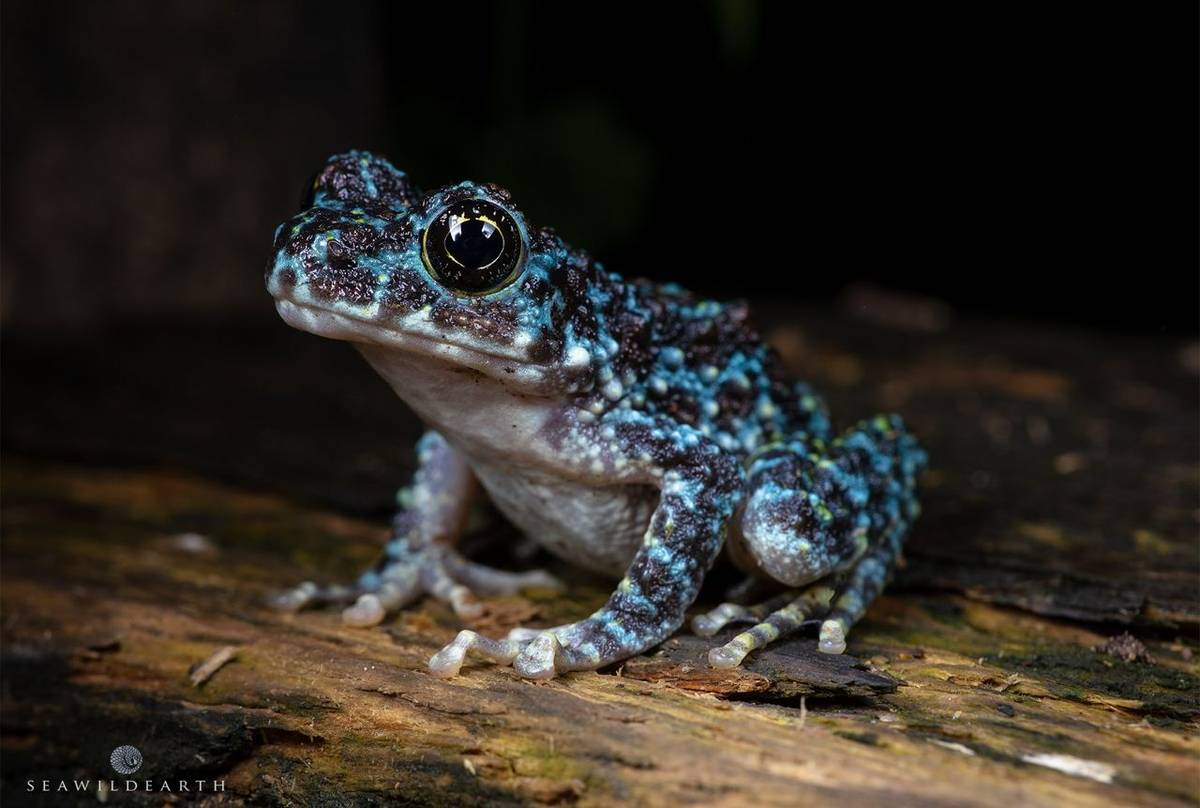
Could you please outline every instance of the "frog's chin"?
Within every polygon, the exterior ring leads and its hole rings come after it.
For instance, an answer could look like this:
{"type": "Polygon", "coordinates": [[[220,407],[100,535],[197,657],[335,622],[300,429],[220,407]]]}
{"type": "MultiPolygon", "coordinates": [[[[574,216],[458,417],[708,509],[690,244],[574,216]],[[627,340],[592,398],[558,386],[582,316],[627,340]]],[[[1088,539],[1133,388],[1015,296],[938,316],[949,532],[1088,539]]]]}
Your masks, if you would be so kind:
{"type": "Polygon", "coordinates": [[[530,394],[551,394],[571,385],[556,368],[530,361],[518,348],[490,344],[474,343],[438,332],[427,316],[417,312],[384,325],[349,307],[342,311],[301,303],[283,298],[276,298],[276,308],[283,320],[293,327],[319,336],[353,343],[374,345],[400,353],[422,357],[449,366],[476,370],[530,394]]]}

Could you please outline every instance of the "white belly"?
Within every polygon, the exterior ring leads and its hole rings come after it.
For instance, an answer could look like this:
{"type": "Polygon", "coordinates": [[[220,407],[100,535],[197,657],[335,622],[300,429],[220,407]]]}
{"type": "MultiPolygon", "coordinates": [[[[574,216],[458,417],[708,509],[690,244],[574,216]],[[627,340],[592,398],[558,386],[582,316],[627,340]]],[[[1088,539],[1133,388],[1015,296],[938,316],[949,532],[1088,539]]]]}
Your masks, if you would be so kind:
{"type": "Polygon", "coordinates": [[[642,541],[659,496],[657,489],[643,485],[617,484],[606,486],[570,478],[580,470],[559,462],[558,449],[545,441],[544,425],[556,413],[557,402],[515,395],[498,382],[477,373],[369,345],[359,345],[362,354],[426,423],[440,432],[465,457],[498,509],[518,528],[549,551],[575,565],[616,577],[622,576],[642,541]]]}
{"type": "Polygon", "coordinates": [[[506,466],[472,463],[475,473],[499,510],[528,536],[560,558],[587,569],[617,577],[623,574],[640,545],[658,499],[658,491],[647,486],[627,485],[593,487],[534,470],[518,470],[506,466]]]}

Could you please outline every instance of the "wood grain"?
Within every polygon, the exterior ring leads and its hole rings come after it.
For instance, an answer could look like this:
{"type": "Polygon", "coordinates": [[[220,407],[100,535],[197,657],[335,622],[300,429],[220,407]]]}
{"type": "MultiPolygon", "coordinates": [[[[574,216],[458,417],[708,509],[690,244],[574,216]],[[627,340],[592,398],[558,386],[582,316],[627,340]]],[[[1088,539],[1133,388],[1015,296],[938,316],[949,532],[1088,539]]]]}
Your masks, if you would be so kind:
{"type": "MultiPolygon", "coordinates": [[[[1200,667],[1197,662],[1197,384],[1185,345],[993,326],[940,325],[935,333],[898,331],[817,312],[767,312],[773,338],[794,371],[817,382],[845,418],[898,408],[931,448],[926,507],[896,582],[851,635],[849,657],[833,659],[815,653],[812,635],[797,637],[727,673],[702,665],[710,641],[685,634],[616,668],[535,683],[480,663],[447,682],[426,675],[423,662],[459,628],[449,611],[426,601],[375,630],[346,629],[333,611],[281,616],[262,606],[267,593],[307,578],[346,579],[371,561],[382,542],[389,488],[399,480],[412,426],[375,379],[342,368],[350,352],[290,335],[272,335],[238,353],[192,335],[123,339],[124,352],[108,347],[109,381],[91,369],[90,402],[68,399],[69,380],[37,370],[55,346],[27,345],[6,383],[1,624],[3,799],[10,804],[95,804],[96,796],[26,794],[25,780],[112,776],[106,762],[113,747],[132,743],[146,758],[139,778],[223,777],[227,790],[208,804],[657,805],[1181,805],[1200,798],[1200,667]],[[169,354],[192,370],[159,389],[149,368],[169,354]],[[188,672],[227,645],[237,654],[196,687],[188,672]],[[1150,655],[1105,653],[1105,640],[1128,629],[1150,655]],[[293,372],[300,365],[328,368],[335,390],[293,372]]],[[[571,583],[566,595],[538,592],[493,600],[476,628],[496,633],[518,623],[551,624],[585,615],[605,600],[607,583],[561,569],[571,583]]],[[[124,804],[162,804],[159,798],[121,793],[124,804]]],[[[85,369],[103,351],[78,344],[85,369]]]]}

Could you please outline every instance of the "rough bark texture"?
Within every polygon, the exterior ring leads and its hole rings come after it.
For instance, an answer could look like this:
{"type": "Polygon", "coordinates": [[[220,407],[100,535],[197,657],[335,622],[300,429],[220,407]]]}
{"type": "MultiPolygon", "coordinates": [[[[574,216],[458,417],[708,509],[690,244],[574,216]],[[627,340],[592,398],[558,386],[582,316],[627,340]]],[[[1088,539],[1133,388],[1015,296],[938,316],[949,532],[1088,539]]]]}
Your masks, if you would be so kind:
{"type": "MultiPolygon", "coordinates": [[[[901,411],[931,450],[924,509],[898,579],[852,634],[847,658],[816,655],[811,635],[784,642],[735,672],[714,672],[702,662],[710,643],[683,633],[652,653],[609,670],[530,684],[506,670],[475,663],[450,682],[427,676],[423,662],[459,628],[448,610],[427,601],[373,630],[346,629],[330,610],[283,617],[262,607],[267,593],[305,578],[344,579],[371,561],[382,540],[390,493],[410,465],[406,444],[418,428],[347,349],[281,330],[263,334],[130,332],[85,345],[6,344],[3,505],[3,800],[8,804],[94,804],[96,793],[26,793],[26,781],[116,778],[107,761],[114,747],[132,743],[145,755],[138,779],[225,778],[225,793],[203,798],[217,804],[683,804],[1005,805],[1195,804],[1200,783],[1197,558],[1197,346],[883,316],[886,325],[808,313],[776,313],[772,337],[797,374],[821,385],[843,422],[883,409],[901,411]],[[195,686],[188,675],[228,645],[236,655],[195,686]]],[[[497,633],[516,623],[553,623],[589,614],[608,594],[605,582],[568,572],[570,591],[495,599],[477,628],[497,633]]],[[[126,805],[199,798],[137,793],[104,795],[126,805]]]]}

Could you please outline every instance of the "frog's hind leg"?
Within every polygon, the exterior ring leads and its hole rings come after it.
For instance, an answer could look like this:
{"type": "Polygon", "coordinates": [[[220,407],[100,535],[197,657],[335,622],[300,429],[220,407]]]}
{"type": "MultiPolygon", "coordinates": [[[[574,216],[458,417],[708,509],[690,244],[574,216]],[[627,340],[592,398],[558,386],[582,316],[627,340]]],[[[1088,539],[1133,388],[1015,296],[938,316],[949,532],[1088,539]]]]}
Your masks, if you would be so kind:
{"type": "MultiPolygon", "coordinates": [[[[747,566],[778,582],[792,587],[809,586],[793,600],[709,655],[711,664],[718,667],[734,667],[749,653],[800,627],[805,621],[823,618],[818,649],[829,654],[845,650],[845,633],[879,593],[898,558],[907,528],[920,512],[915,493],[916,478],[926,457],[897,416],[881,416],[856,426],[829,443],[800,434],[786,444],[763,451],[751,461],[749,494],[739,522],[739,533],[731,547],[747,566]]],[[[698,633],[712,632],[733,619],[760,614],[725,605],[698,619],[698,633]]]]}

